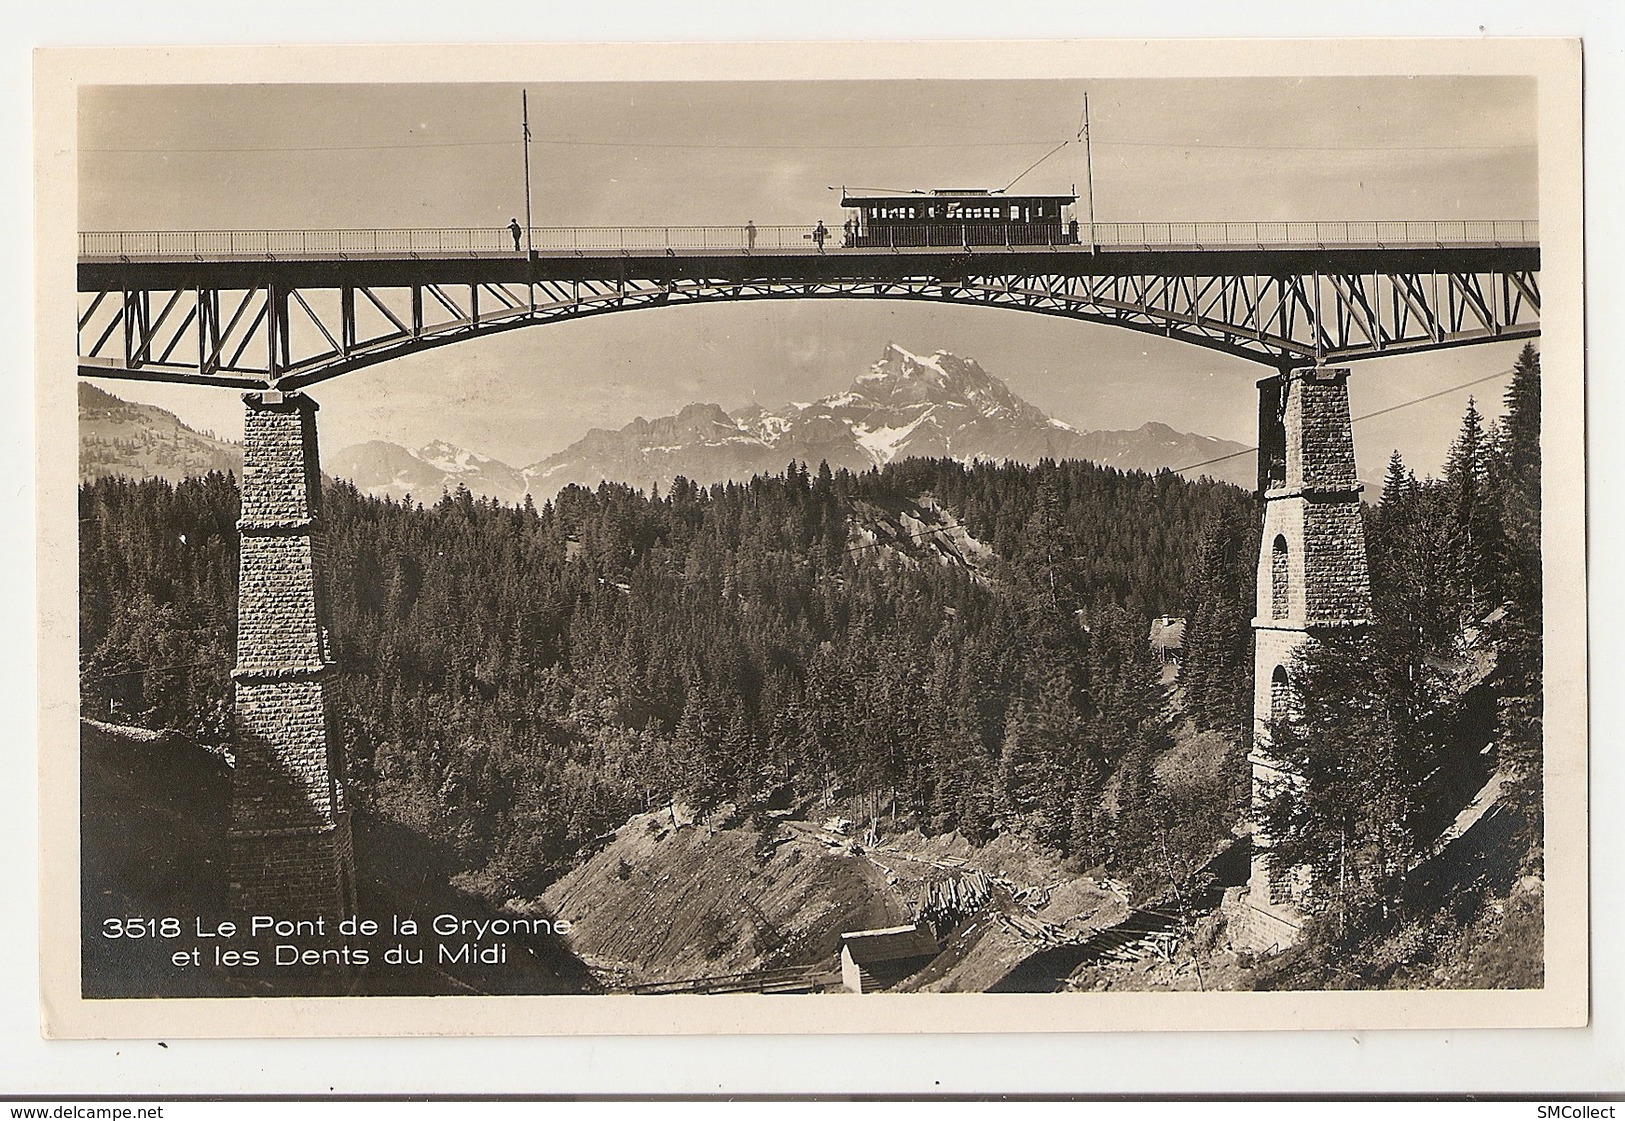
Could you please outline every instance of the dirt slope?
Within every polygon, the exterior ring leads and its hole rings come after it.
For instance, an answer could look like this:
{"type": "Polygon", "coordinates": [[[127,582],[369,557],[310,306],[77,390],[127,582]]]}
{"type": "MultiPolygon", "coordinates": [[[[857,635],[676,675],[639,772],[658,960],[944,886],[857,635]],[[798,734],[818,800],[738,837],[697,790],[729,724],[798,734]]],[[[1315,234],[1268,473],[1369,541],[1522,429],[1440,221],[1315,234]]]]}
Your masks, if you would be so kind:
{"type": "Polygon", "coordinates": [[[930,966],[898,987],[907,991],[986,991],[1001,982],[1021,963],[1050,944],[1023,935],[1006,921],[1009,917],[1069,934],[1112,923],[1127,909],[1087,875],[1065,872],[1055,856],[1009,836],[978,849],[955,835],[927,838],[916,832],[887,837],[871,848],[813,821],[786,813],[742,815],[730,806],[692,824],[687,811],[678,806],[675,829],[670,809],[635,816],[597,853],[543,893],[542,906],[572,923],[571,948],[612,989],[802,964],[835,968],[841,932],[911,923],[926,885],[985,873],[994,885],[986,898],[941,930],[944,951],[930,966]]]}
{"type": "Polygon", "coordinates": [[[548,888],[541,901],[551,912],[572,922],[571,947],[609,984],[618,986],[743,972],[773,966],[834,964],[841,931],[882,927],[909,921],[908,904],[874,865],[846,843],[826,844],[813,824],[760,815],[737,821],[731,806],[690,825],[680,806],[675,830],[669,810],[638,815],[625,824],[602,850],[548,888]]]}

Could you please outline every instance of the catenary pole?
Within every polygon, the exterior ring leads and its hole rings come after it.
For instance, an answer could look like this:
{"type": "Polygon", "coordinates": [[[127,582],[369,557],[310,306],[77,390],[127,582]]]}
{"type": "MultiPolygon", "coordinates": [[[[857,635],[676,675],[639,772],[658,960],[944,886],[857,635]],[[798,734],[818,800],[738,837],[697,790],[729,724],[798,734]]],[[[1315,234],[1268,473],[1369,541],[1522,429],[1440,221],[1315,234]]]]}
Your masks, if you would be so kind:
{"type": "Polygon", "coordinates": [[[526,246],[527,254],[532,250],[531,231],[532,214],[531,203],[531,190],[529,148],[531,137],[531,133],[528,122],[528,91],[522,89],[522,125],[524,156],[525,220],[526,246]]]}
{"type": "Polygon", "coordinates": [[[1085,91],[1083,111],[1083,136],[1086,164],[1087,213],[1090,243],[1094,244],[1095,211],[1092,166],[1092,153],[1088,101],[1088,95],[1085,91]]]}
{"type": "Polygon", "coordinates": [[[528,120],[528,91],[522,88],[522,126],[525,200],[525,238],[527,265],[527,289],[530,311],[535,311],[532,223],[531,187],[529,151],[531,136],[528,120]]]}

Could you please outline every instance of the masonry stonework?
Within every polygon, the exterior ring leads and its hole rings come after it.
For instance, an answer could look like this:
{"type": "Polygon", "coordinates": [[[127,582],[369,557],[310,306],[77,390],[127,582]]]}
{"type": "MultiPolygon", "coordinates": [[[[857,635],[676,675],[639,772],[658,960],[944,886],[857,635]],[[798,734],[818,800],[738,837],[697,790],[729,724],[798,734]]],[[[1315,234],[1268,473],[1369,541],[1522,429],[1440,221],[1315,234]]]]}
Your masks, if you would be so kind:
{"type": "Polygon", "coordinates": [[[1332,629],[1365,626],[1370,614],[1370,588],[1348,402],[1346,369],[1295,369],[1260,382],[1260,488],[1265,505],[1256,600],[1255,635],[1254,749],[1251,754],[1254,812],[1252,874],[1237,901],[1242,918],[1231,923],[1232,934],[1261,948],[1291,944],[1302,921],[1295,902],[1304,884],[1297,870],[1271,868],[1268,837],[1257,827],[1260,805],[1270,791],[1298,779],[1278,766],[1269,755],[1268,735],[1270,719],[1291,716],[1293,658],[1332,629]]]}
{"type": "Polygon", "coordinates": [[[354,911],[354,865],[349,818],[344,799],[342,753],[328,693],[332,665],[320,577],[325,559],[314,401],[304,395],[271,392],[246,394],[236,665],[234,672],[236,757],[230,831],[230,870],[235,903],[240,912],[295,918],[325,916],[335,920],[354,911]]]}

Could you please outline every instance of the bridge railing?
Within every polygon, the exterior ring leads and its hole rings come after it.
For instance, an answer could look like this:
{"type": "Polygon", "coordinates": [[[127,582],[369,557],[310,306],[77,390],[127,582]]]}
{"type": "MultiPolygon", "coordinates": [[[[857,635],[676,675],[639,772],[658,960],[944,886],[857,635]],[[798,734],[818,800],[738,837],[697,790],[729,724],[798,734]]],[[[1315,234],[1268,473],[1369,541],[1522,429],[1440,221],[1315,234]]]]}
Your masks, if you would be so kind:
{"type": "MultiPolygon", "coordinates": [[[[1098,250],[1246,248],[1528,245],[1539,243],[1537,221],[1450,221],[1225,222],[1113,223],[1046,225],[951,223],[849,232],[842,227],[826,228],[821,238],[813,226],[531,227],[528,244],[538,253],[552,255],[587,253],[827,252],[847,250],[950,248],[1063,248],[1098,250]]],[[[300,230],[96,231],[79,233],[79,253],[82,258],[295,258],[349,256],[486,256],[518,253],[510,227],[300,230]]]]}
{"type": "Polygon", "coordinates": [[[1405,221],[1113,223],[1082,227],[1082,237],[1101,247],[1322,247],[1379,247],[1538,244],[1538,222],[1517,220],[1457,220],[1453,221],[1405,221]]]}

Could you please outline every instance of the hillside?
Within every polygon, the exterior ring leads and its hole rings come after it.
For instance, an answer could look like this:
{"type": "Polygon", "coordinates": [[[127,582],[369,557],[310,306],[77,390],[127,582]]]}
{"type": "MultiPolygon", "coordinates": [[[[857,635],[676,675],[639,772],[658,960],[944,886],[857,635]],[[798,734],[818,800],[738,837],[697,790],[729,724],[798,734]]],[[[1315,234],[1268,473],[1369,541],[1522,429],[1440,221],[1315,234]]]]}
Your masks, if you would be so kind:
{"type": "Polygon", "coordinates": [[[827,964],[834,961],[841,931],[894,925],[908,920],[905,901],[889,889],[882,872],[847,849],[822,845],[807,825],[759,815],[746,819],[731,804],[694,820],[688,807],[677,807],[675,829],[670,809],[633,816],[604,848],[550,886],[541,898],[547,909],[573,922],[572,947],[602,977],[625,985],[758,970],[774,966],[827,964]]]}
{"type": "MultiPolygon", "coordinates": [[[[1363,512],[1374,608],[1369,630],[1328,633],[1294,659],[1295,711],[1272,727],[1271,748],[1306,781],[1280,785],[1257,811],[1282,857],[1310,870],[1304,942],[1267,969],[1216,921],[1184,925],[1241,880],[1214,867],[1245,807],[1257,510],[1238,488],[1069,460],[1028,465],[907,457],[861,473],[803,468],[705,488],[685,479],[655,496],[624,485],[566,486],[552,502],[517,509],[458,493],[427,507],[371,498],[336,482],[323,495],[334,711],[360,816],[397,833],[373,849],[427,892],[450,889],[487,907],[560,908],[583,925],[576,948],[611,987],[784,965],[823,970],[840,930],[932,910],[944,953],[906,984],[947,990],[1081,987],[1339,987],[1539,984],[1542,856],[1538,412],[1524,405],[1495,433],[1469,408],[1443,480],[1417,480],[1395,456],[1379,503],[1363,512]],[[1187,623],[1177,689],[1149,644],[1150,618],[1182,611],[1187,623]]],[[[105,478],[80,489],[82,689],[86,712],[229,744],[231,627],[237,569],[235,479],[215,474],[178,484],[105,478]]],[[[1532,350],[1519,362],[1520,393],[1539,375],[1532,350]]]]}
{"type": "Polygon", "coordinates": [[[214,471],[242,474],[242,447],[193,430],[171,413],[158,407],[124,401],[85,381],[78,382],[78,414],[81,484],[105,477],[162,478],[172,482],[214,471]]]}
{"type": "Polygon", "coordinates": [[[951,884],[977,899],[961,913],[942,918],[943,954],[900,987],[917,991],[985,991],[1008,981],[1019,966],[1051,946],[1021,928],[1080,933],[1116,922],[1128,912],[1121,900],[1090,877],[1062,868],[1058,855],[1011,836],[977,847],[956,834],[927,838],[915,830],[870,840],[852,835],[850,824],[822,800],[810,800],[793,809],[743,811],[731,803],[704,814],[682,804],[632,816],[597,852],[548,888],[539,901],[546,911],[572,920],[571,947],[608,988],[619,989],[803,966],[833,983],[843,933],[912,924],[930,892],[951,884]]]}
{"type": "MultiPolygon", "coordinates": [[[[233,761],[226,752],[200,746],[185,735],[85,720],[81,727],[81,854],[82,984],[86,998],[123,998],[296,995],[321,982],[288,970],[232,970],[211,965],[177,971],[168,959],[177,944],[160,940],[116,941],[102,936],[101,923],[112,916],[191,915],[207,923],[232,917],[226,861],[233,761]]],[[[477,898],[454,889],[452,859],[442,846],[365,812],[354,817],[358,913],[365,916],[454,914],[484,916],[496,913],[477,898]]],[[[556,938],[521,934],[509,962],[500,968],[467,963],[406,969],[376,961],[348,978],[346,989],[356,995],[459,995],[473,992],[546,993],[594,991],[597,982],[556,938]]]]}
{"type": "MultiPolygon", "coordinates": [[[[985,841],[1031,820],[1054,848],[1101,849],[1110,826],[1071,811],[1137,744],[1158,742],[1162,671],[1147,646],[1148,615],[1179,609],[1203,524],[1250,501],[1229,486],[1117,472],[1074,461],[1039,468],[912,459],[863,475],[793,472],[740,485],[675,488],[657,500],[622,487],[570,488],[538,511],[447,497],[428,509],[369,498],[339,483],[325,494],[336,704],[358,798],[379,815],[445,844],[489,899],[534,898],[602,834],[674,794],[695,804],[750,803],[780,784],[806,798],[836,783],[892,803],[903,825],[985,841]],[[1047,578],[1044,558],[1058,549],[1087,561],[1047,578]]],[[[236,491],[229,476],[180,484],[101,482],[82,491],[81,620],[87,707],[217,740],[229,725],[236,491]],[[190,668],[143,675],[142,666],[190,668]]]]}

